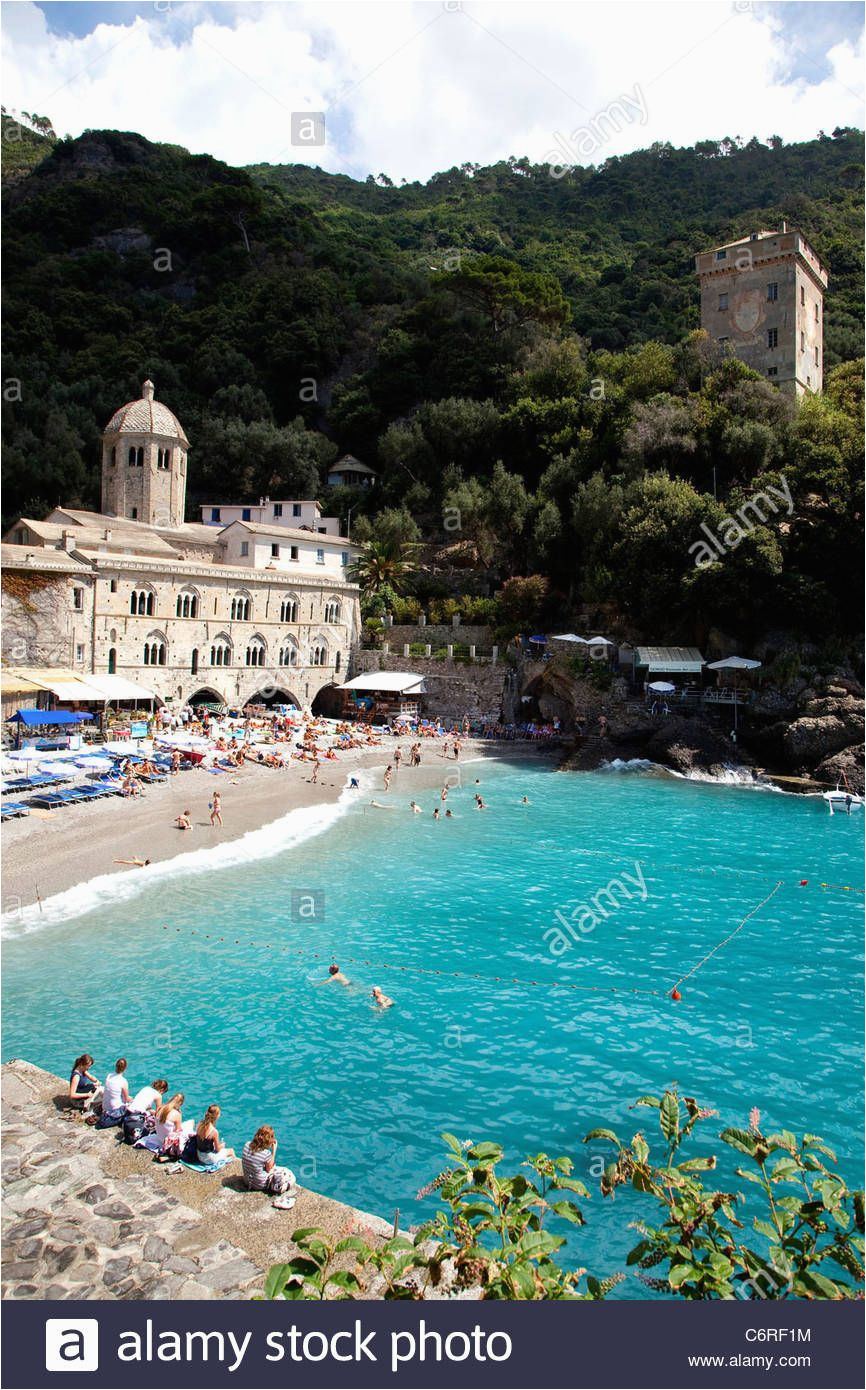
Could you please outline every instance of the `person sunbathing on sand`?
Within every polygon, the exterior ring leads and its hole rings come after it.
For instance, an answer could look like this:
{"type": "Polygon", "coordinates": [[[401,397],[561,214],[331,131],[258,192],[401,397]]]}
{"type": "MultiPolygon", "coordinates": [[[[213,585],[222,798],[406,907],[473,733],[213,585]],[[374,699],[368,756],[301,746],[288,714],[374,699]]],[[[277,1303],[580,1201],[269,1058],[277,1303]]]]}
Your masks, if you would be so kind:
{"type": "Polygon", "coordinates": [[[115,859],[113,862],[117,864],[133,866],[134,867],[144,867],[150,865],[151,861],[148,859],[143,859],[135,858],[133,859],[115,859]]]}

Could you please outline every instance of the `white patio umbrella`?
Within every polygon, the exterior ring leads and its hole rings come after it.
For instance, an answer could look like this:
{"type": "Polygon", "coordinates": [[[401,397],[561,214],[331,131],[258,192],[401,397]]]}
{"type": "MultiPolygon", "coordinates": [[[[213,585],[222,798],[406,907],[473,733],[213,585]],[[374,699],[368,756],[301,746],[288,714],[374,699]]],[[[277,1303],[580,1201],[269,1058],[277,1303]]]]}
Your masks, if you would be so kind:
{"type": "Polygon", "coordinates": [[[674,684],[666,681],[656,681],[648,684],[648,689],[657,693],[667,694],[674,693],[676,688],[674,684]]]}
{"type": "Polygon", "coordinates": [[[738,656],[732,656],[713,663],[709,663],[707,669],[723,671],[728,670],[734,672],[733,685],[735,694],[734,705],[734,730],[736,733],[738,707],[736,698],[737,688],[736,672],[743,670],[754,670],[760,668],[762,664],[759,660],[745,658],[738,656]]]}

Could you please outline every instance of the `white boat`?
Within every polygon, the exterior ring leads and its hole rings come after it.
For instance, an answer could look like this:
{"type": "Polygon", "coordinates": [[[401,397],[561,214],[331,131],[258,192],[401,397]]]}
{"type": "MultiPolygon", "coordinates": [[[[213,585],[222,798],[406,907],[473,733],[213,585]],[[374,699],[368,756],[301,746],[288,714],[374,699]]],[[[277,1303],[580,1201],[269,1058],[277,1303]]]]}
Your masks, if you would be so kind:
{"type": "Polygon", "coordinates": [[[825,791],[822,795],[829,808],[831,815],[839,812],[850,815],[852,807],[864,805],[863,799],[847,789],[837,785],[836,789],[825,791]]]}

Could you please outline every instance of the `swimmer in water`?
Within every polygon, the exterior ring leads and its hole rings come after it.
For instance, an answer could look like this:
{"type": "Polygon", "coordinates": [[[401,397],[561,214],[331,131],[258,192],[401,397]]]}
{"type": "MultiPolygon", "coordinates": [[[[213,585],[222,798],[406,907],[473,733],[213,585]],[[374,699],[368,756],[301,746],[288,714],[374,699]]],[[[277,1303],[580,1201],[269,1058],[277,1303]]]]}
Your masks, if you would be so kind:
{"type": "Polygon", "coordinates": [[[438,807],[434,809],[433,816],[434,820],[437,821],[440,819],[440,812],[438,807]]]}
{"type": "Polygon", "coordinates": [[[336,963],[332,963],[329,967],[329,974],[327,978],[315,982],[317,986],[329,983],[337,983],[347,987],[352,983],[341,971],[339,967],[336,963]]]}
{"type": "Polygon", "coordinates": [[[446,809],[445,815],[446,819],[449,818],[454,818],[453,815],[452,811],[450,809],[446,809]]]}
{"type": "Polygon", "coordinates": [[[394,1002],[391,998],[384,994],[380,987],[374,986],[372,989],[372,994],[376,1006],[382,1009],[386,1009],[394,1006],[394,1002]]]}
{"type": "Polygon", "coordinates": [[[529,798],[524,795],[521,800],[520,804],[525,805],[530,805],[529,798]]]}
{"type": "Polygon", "coordinates": [[[410,803],[410,808],[414,814],[423,814],[422,810],[413,799],[410,803]]]}

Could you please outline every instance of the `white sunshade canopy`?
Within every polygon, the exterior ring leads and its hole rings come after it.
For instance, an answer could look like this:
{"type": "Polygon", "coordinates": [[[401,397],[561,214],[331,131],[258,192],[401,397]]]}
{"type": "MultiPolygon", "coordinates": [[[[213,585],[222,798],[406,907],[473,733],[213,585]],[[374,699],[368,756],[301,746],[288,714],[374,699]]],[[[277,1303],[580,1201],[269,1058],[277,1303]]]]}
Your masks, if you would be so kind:
{"type": "Polygon", "coordinates": [[[561,641],[573,643],[585,644],[585,639],[573,633],[565,633],[552,636],[550,640],[557,641],[561,641]]]}
{"type": "Polygon", "coordinates": [[[67,701],[78,702],[86,701],[100,703],[104,701],[105,697],[97,688],[82,680],[58,680],[47,680],[40,682],[41,687],[49,691],[58,699],[67,701]]]}
{"type": "Polygon", "coordinates": [[[424,694],[423,677],[415,673],[382,671],[365,673],[338,687],[342,690],[371,691],[378,691],[408,694],[424,694]]]}
{"type": "Polygon", "coordinates": [[[657,693],[674,693],[676,688],[673,683],[666,681],[656,681],[648,684],[648,689],[657,693]]]}
{"type": "Polygon", "coordinates": [[[708,664],[708,669],[715,670],[752,670],[760,668],[762,664],[759,660],[745,658],[737,656],[733,656],[719,661],[708,664]]]}
{"type": "Polygon", "coordinates": [[[155,692],[123,677],[112,674],[88,674],[86,678],[87,685],[101,693],[101,698],[106,701],[142,699],[151,700],[156,698],[155,692]]]}

